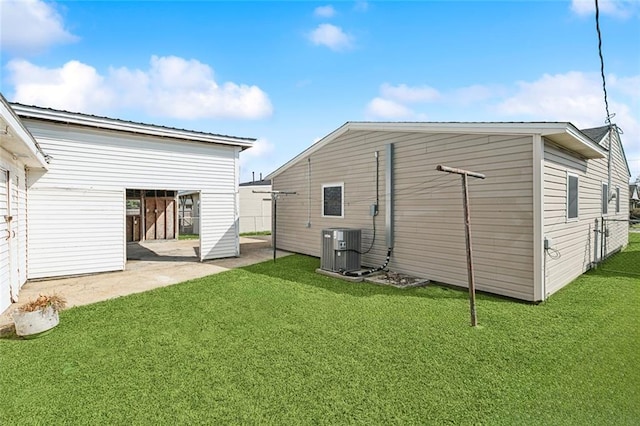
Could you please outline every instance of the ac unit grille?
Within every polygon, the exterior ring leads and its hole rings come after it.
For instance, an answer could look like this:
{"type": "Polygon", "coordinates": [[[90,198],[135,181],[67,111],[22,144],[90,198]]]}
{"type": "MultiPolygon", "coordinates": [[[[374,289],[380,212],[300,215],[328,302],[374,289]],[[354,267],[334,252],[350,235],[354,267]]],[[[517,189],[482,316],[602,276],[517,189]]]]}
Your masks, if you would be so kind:
{"type": "Polygon", "coordinates": [[[322,246],[321,269],[334,272],[355,271],[360,270],[361,266],[361,230],[348,228],[330,228],[322,230],[322,246]]]}

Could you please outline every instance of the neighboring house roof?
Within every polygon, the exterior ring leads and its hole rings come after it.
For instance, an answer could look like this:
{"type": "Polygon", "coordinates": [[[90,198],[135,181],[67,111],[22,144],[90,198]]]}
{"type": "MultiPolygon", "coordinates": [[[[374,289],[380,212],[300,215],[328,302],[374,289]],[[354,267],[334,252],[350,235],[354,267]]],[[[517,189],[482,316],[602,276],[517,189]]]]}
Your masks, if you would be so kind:
{"type": "Polygon", "coordinates": [[[16,158],[20,158],[23,163],[30,167],[37,168],[47,168],[48,157],[43,151],[33,136],[25,127],[16,113],[0,92],[0,123],[2,135],[2,147],[8,152],[16,158]]]}
{"type": "Polygon", "coordinates": [[[176,128],[117,119],[93,115],[20,104],[12,103],[11,105],[17,115],[23,118],[35,119],[68,124],[74,124],[83,126],[127,132],[131,133],[201,142],[237,146],[244,150],[251,147],[256,139],[252,138],[238,137],[176,128]]]}
{"type": "Polygon", "coordinates": [[[618,142],[624,162],[626,166],[629,177],[631,176],[631,172],[629,167],[624,148],[619,136],[622,133],[615,123],[610,126],[603,126],[594,128],[582,129],[581,128],[581,132],[588,136],[592,140],[596,143],[601,146],[608,151],[609,149],[607,145],[609,145],[604,143],[610,129],[614,131],[617,137],[615,138],[618,142]]]}
{"type": "Polygon", "coordinates": [[[267,186],[271,185],[271,180],[267,179],[263,179],[265,180],[252,181],[248,182],[241,183],[238,185],[242,187],[259,186],[267,186]]]}
{"type": "Polygon", "coordinates": [[[591,140],[598,144],[602,141],[609,131],[609,126],[602,126],[600,127],[584,129],[581,129],[581,132],[588,136],[591,140]]]}
{"type": "Polygon", "coordinates": [[[634,184],[630,184],[629,187],[630,200],[640,201],[640,190],[638,185],[634,184]]]}
{"type": "Polygon", "coordinates": [[[320,140],[266,177],[271,179],[284,171],[306,156],[311,154],[349,131],[368,131],[436,133],[488,134],[532,135],[538,134],[577,154],[589,159],[596,158],[605,158],[606,150],[570,123],[566,122],[346,122],[345,124],[320,140]]]}

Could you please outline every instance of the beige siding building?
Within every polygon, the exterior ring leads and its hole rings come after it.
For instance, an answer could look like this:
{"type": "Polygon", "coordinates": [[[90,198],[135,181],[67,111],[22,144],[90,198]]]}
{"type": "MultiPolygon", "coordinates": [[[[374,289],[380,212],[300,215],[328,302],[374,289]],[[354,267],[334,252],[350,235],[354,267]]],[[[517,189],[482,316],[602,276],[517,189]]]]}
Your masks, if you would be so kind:
{"type": "Polygon", "coordinates": [[[609,160],[609,132],[582,132],[569,123],[367,123],[349,122],[321,140],[270,175],[274,190],[295,191],[296,195],[279,199],[277,220],[278,248],[314,256],[321,256],[321,231],[326,228],[362,228],[362,263],[367,266],[379,266],[385,261],[388,248],[393,248],[389,269],[452,285],[467,287],[466,257],[460,177],[437,171],[435,166],[443,165],[486,174],[485,180],[470,179],[471,215],[475,273],[477,289],[529,301],[543,300],[589,268],[602,254],[596,248],[605,236],[606,253],[626,246],[628,237],[626,223],[607,221],[608,233],[596,232],[596,218],[602,232],[602,219],[625,218],[627,213],[629,173],[620,143],[615,134],[611,147],[611,176],[607,173],[609,160]],[[604,183],[611,188],[603,203],[604,183]],[[600,139],[592,140],[594,133],[602,134],[600,139]]]}

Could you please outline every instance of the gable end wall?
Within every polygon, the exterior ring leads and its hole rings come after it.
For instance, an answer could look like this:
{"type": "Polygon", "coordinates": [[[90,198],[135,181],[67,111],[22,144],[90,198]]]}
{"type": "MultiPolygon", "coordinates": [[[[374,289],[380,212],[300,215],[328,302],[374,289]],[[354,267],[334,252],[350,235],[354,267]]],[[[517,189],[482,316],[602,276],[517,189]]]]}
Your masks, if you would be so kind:
{"type": "Polygon", "coordinates": [[[368,249],[373,239],[373,218],[369,215],[370,207],[376,201],[376,168],[375,151],[379,152],[379,213],[375,219],[375,241],[370,253],[363,256],[363,264],[376,267],[384,262],[387,250],[385,239],[385,146],[394,142],[395,245],[389,269],[453,285],[467,287],[467,278],[461,182],[460,176],[435,171],[438,164],[485,173],[487,180],[470,179],[471,215],[475,273],[478,289],[526,300],[533,300],[533,165],[532,136],[440,134],[350,131],[274,177],[274,190],[297,191],[297,195],[282,197],[278,202],[277,230],[278,248],[314,256],[321,255],[321,229],[333,227],[350,227],[363,229],[362,251],[368,249]],[[323,184],[344,182],[344,218],[323,218],[321,214],[321,189],[323,184]]]}

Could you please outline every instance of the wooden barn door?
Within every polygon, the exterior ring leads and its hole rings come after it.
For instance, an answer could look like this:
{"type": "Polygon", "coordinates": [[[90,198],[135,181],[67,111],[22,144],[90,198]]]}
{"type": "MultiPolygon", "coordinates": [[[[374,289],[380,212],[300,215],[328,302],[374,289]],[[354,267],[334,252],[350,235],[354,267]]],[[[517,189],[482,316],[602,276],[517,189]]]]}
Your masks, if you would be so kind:
{"type": "Polygon", "coordinates": [[[144,202],[145,204],[145,239],[149,240],[176,239],[176,211],[177,207],[175,191],[157,191],[146,191],[144,202]]]}

